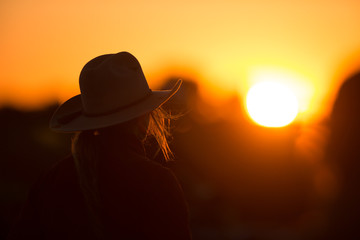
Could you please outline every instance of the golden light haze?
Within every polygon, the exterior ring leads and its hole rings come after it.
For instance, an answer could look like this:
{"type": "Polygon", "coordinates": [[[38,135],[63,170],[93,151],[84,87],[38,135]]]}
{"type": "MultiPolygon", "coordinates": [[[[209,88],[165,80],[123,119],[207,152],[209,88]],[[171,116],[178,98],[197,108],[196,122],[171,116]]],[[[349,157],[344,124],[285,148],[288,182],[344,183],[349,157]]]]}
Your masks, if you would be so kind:
{"type": "Polygon", "coordinates": [[[358,66],[357,52],[360,48],[360,33],[357,29],[360,18],[360,2],[353,0],[301,0],[296,1],[278,0],[265,1],[255,0],[192,0],[175,1],[163,0],[147,1],[143,0],[123,1],[86,1],[6,0],[0,2],[0,105],[9,104],[24,107],[34,107],[56,100],[64,101],[78,92],[78,76],[83,65],[92,58],[101,54],[122,51],[129,51],[139,59],[151,86],[158,87],[165,76],[191,77],[203,84],[203,96],[215,96],[216,101],[220,101],[229,93],[238,92],[244,99],[248,90],[257,80],[252,77],[260,72],[268,72],[273,75],[292,75],[287,79],[281,79],[291,88],[299,89],[297,95],[302,113],[311,116],[317,113],[325,113],[330,105],[343,78],[358,66]]]}

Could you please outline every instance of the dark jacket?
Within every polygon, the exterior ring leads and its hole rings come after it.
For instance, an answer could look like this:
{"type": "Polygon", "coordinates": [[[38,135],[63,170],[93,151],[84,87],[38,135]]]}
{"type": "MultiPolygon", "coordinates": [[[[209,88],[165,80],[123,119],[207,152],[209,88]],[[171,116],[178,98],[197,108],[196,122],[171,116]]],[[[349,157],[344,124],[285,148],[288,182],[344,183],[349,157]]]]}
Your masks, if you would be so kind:
{"type": "MultiPolygon", "coordinates": [[[[133,239],[180,240],[186,240],[191,239],[189,227],[187,206],[177,179],[169,169],[147,159],[137,155],[118,157],[108,155],[103,157],[99,166],[99,188],[101,200],[101,219],[105,239],[124,239],[129,240],[133,239]]],[[[93,227],[85,200],[79,185],[73,157],[68,157],[57,164],[38,181],[31,190],[19,222],[15,226],[8,239],[97,239],[93,227]]]]}

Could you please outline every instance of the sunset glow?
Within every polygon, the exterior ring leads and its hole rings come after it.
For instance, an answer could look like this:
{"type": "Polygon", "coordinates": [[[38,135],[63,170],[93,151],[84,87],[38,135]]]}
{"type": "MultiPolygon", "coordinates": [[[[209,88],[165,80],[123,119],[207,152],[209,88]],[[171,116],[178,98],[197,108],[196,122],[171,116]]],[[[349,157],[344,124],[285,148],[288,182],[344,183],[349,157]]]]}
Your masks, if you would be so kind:
{"type": "Polygon", "coordinates": [[[12,239],[33,234],[35,239],[69,236],[85,239],[89,236],[104,239],[171,239],[175,238],[214,239],[310,240],[327,239],[360,239],[356,222],[360,220],[360,169],[360,30],[360,0],[105,0],[0,0],[0,118],[3,128],[2,135],[0,189],[1,235],[12,239]],[[142,73],[135,59],[119,52],[128,52],[139,61],[142,73]],[[178,90],[176,83],[180,78],[183,82],[178,90]],[[97,57],[108,54],[116,55],[108,58],[97,57]]]}
{"type": "Polygon", "coordinates": [[[300,116],[324,114],[331,104],[342,79],[335,79],[334,76],[344,76],[350,65],[355,70],[359,64],[360,33],[353,24],[360,21],[360,2],[335,0],[293,1],[278,0],[266,1],[253,0],[239,1],[202,0],[177,2],[160,0],[151,1],[137,0],[130,2],[111,1],[101,2],[92,0],[86,1],[69,1],[15,0],[0,2],[0,29],[1,33],[0,46],[0,66],[0,107],[8,104],[24,108],[38,107],[57,100],[61,102],[78,93],[78,76],[85,63],[94,57],[106,53],[129,51],[139,59],[151,87],[160,86],[165,77],[191,78],[200,84],[199,88],[203,95],[213,101],[218,103],[217,94],[224,93],[222,97],[237,92],[243,101],[250,87],[259,81],[253,81],[252,70],[260,71],[260,75],[272,75],[264,67],[283,69],[302,77],[294,81],[286,82],[299,100],[299,112],[300,116]],[[169,73],[168,69],[182,69],[169,73]],[[203,89],[211,89],[214,93],[208,93],[203,89]]]}
{"type": "Polygon", "coordinates": [[[280,84],[273,82],[261,82],[252,87],[249,91],[247,95],[246,102],[247,109],[250,116],[255,122],[261,125],[268,127],[281,127],[286,125],[292,122],[295,118],[298,112],[298,102],[295,96],[291,91],[291,90],[280,84]]]}

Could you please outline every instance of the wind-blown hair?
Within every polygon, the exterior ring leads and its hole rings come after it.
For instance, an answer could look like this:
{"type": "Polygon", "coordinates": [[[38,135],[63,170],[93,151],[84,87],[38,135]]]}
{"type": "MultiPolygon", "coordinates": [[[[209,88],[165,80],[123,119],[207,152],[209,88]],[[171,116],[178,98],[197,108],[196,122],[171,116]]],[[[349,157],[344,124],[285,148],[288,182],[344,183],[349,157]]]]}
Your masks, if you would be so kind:
{"type": "Polygon", "coordinates": [[[145,116],[140,117],[124,123],[102,129],[77,132],[73,137],[72,142],[72,154],[74,159],[80,186],[84,196],[88,209],[90,219],[93,225],[94,231],[99,239],[105,239],[104,230],[100,216],[101,204],[99,196],[98,181],[98,166],[103,156],[104,147],[103,143],[111,141],[116,144],[117,139],[127,139],[131,141],[120,141],[122,144],[133,141],[140,142],[143,147],[147,139],[154,138],[158,144],[158,148],[156,154],[162,151],[165,161],[171,160],[173,156],[168,144],[168,139],[170,136],[170,125],[171,115],[161,108],[157,108],[145,116]]]}

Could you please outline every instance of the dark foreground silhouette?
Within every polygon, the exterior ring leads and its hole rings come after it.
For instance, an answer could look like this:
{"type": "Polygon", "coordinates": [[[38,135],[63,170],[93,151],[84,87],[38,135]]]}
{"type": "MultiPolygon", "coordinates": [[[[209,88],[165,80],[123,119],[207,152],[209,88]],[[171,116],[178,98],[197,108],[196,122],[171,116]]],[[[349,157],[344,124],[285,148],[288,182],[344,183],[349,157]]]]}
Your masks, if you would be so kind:
{"type": "MultiPolygon", "coordinates": [[[[297,156],[294,150],[296,140],[301,133],[302,126],[295,124],[280,129],[270,129],[259,127],[249,121],[238,97],[233,97],[217,108],[211,107],[200,99],[197,93],[197,85],[185,80],[183,88],[167,103],[187,113],[173,123],[174,140],[169,143],[175,155],[174,171],[181,183],[190,209],[190,225],[194,240],[222,240],[319,239],[317,232],[318,213],[321,209],[314,208],[314,201],[318,203],[313,188],[313,173],[318,164],[311,165],[307,159],[297,156]]],[[[0,117],[3,126],[10,126],[4,129],[5,136],[2,143],[1,176],[1,194],[3,202],[0,206],[1,215],[1,238],[5,237],[19,212],[30,187],[42,172],[69,153],[70,135],[52,133],[48,128],[48,120],[56,106],[39,111],[23,112],[10,109],[1,109],[0,117]]],[[[158,162],[163,162],[162,156],[158,154],[154,157],[153,151],[147,151],[148,157],[158,162]]],[[[320,148],[315,141],[314,148],[320,148]]]]}
{"type": "Polygon", "coordinates": [[[330,127],[331,133],[327,150],[326,159],[333,170],[338,180],[338,189],[337,194],[329,215],[329,224],[325,239],[360,239],[360,232],[359,228],[360,220],[360,73],[356,73],[345,81],[340,90],[333,108],[330,127]]]}
{"type": "Polygon", "coordinates": [[[169,161],[172,154],[167,142],[169,135],[166,124],[171,117],[160,107],[177,92],[181,85],[181,79],[169,90],[154,90],[150,89],[139,62],[133,55],[125,51],[113,54],[105,54],[94,58],[84,65],[79,76],[80,93],[61,104],[52,117],[49,125],[52,130],[63,132],[74,132],[71,149],[71,157],[62,160],[40,178],[31,189],[25,205],[8,238],[12,240],[31,239],[144,239],[165,240],[170,239],[191,240],[187,205],[180,185],[171,170],[147,158],[144,144],[148,138],[156,140],[158,150],[162,152],[165,159],[169,161]]]}
{"type": "MultiPolygon", "coordinates": [[[[115,153],[108,151],[102,157],[98,179],[102,205],[99,218],[104,226],[104,239],[190,239],[189,235],[187,209],[180,187],[171,171],[128,150],[130,146],[141,150],[141,146],[128,145],[130,141],[126,138],[122,156],[114,156],[115,153]]],[[[83,195],[79,183],[73,158],[69,157],[57,164],[39,180],[32,190],[22,213],[20,220],[15,226],[8,239],[99,239],[94,228],[99,226],[94,226],[93,216],[89,215],[86,200],[83,195]]]]}

